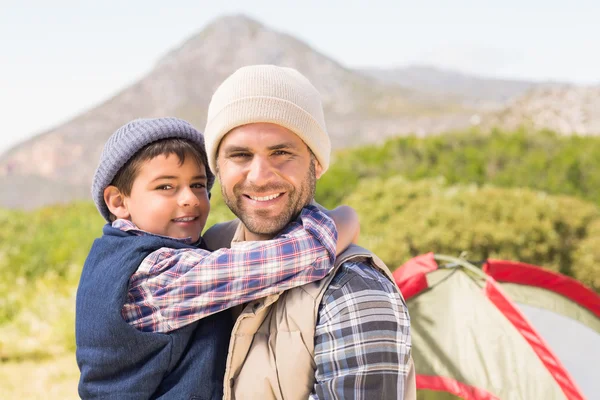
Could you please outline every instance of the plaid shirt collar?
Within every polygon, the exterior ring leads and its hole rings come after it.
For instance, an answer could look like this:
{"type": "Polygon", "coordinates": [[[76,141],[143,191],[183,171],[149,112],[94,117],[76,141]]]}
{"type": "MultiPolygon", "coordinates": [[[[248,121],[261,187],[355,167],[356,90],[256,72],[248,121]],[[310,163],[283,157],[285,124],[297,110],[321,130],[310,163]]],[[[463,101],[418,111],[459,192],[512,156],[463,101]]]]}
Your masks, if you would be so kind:
{"type": "Polygon", "coordinates": [[[123,219],[117,219],[110,225],[114,228],[140,236],[146,235],[173,240],[186,244],[200,244],[202,241],[202,237],[195,243],[192,241],[191,237],[183,238],[175,238],[156,234],[139,229],[132,221],[123,219]]]}

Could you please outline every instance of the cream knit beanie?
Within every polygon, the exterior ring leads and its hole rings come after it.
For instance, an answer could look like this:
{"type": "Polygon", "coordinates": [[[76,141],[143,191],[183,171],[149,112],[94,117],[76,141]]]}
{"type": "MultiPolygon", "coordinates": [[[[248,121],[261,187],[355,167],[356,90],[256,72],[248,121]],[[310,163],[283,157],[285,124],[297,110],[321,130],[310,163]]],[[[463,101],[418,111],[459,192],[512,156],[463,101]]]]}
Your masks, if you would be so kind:
{"type": "Polygon", "coordinates": [[[313,152],[325,172],[329,166],[331,147],[330,139],[327,133],[320,95],[314,86],[304,76],[294,69],[268,65],[254,65],[240,68],[226,79],[217,89],[213,95],[208,110],[207,124],[204,133],[208,161],[212,171],[216,171],[216,162],[217,152],[220,142],[227,133],[238,126],[259,122],[272,123],[285,127],[299,136],[313,152]]]}

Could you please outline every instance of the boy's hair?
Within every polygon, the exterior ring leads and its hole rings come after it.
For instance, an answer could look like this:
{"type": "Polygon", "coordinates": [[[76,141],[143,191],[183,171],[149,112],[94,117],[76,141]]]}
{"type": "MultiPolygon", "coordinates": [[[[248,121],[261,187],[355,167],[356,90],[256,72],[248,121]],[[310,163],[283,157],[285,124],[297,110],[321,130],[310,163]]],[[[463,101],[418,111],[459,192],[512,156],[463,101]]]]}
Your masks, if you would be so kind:
{"type": "Polygon", "coordinates": [[[93,178],[92,187],[92,196],[98,210],[107,222],[111,222],[111,216],[107,206],[104,201],[104,189],[110,185],[116,185],[120,190],[124,188],[124,193],[130,193],[133,180],[139,169],[135,164],[155,157],[162,154],[176,154],[182,164],[186,155],[191,155],[197,161],[205,165],[207,177],[207,189],[210,193],[215,178],[208,165],[204,145],[204,136],[187,122],[177,118],[167,117],[151,119],[138,119],[130,122],[121,127],[108,139],[101,154],[100,161],[93,178]],[[170,149],[163,149],[165,139],[180,139],[179,144],[170,144],[170,149]],[[129,162],[139,153],[148,147],[153,149],[144,152],[143,161],[129,162]],[[126,172],[120,172],[127,165],[133,165],[133,169],[126,172]],[[157,146],[149,146],[155,142],[157,146]],[[119,173],[123,175],[117,179],[119,173]],[[183,144],[184,140],[188,144],[183,144]]]}
{"type": "Polygon", "coordinates": [[[110,185],[117,187],[121,193],[127,196],[131,194],[133,183],[144,163],[153,159],[161,155],[166,156],[173,154],[177,156],[180,167],[185,161],[186,155],[191,156],[198,166],[207,166],[207,161],[205,152],[192,142],[186,139],[172,138],[157,141],[147,145],[136,153],[117,173],[110,185]]]}
{"type": "MultiPolygon", "coordinates": [[[[147,145],[140,150],[118,171],[110,185],[115,186],[123,195],[128,196],[131,194],[132,186],[140,171],[144,163],[162,155],[165,156],[174,155],[178,158],[180,167],[185,162],[186,156],[190,156],[197,165],[208,168],[208,165],[205,151],[195,143],[186,139],[174,138],[160,140],[147,145]]],[[[114,221],[117,218],[110,212],[110,221],[114,221]]]]}

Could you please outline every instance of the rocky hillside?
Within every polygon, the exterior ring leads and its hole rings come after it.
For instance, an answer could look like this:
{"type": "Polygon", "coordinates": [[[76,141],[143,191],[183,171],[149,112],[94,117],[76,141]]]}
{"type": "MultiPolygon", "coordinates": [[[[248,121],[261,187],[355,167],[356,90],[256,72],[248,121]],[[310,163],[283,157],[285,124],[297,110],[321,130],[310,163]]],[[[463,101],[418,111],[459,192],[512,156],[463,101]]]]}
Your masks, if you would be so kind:
{"type": "Polygon", "coordinates": [[[511,130],[522,126],[538,130],[547,129],[567,135],[571,134],[588,135],[600,135],[600,86],[588,86],[557,85],[550,87],[542,87],[534,88],[525,94],[511,101],[503,110],[483,118],[483,126],[490,127],[499,126],[511,130]]]}
{"type": "Polygon", "coordinates": [[[403,87],[449,99],[477,110],[470,119],[472,125],[478,125],[485,130],[497,127],[509,130],[525,127],[536,130],[549,129],[563,134],[600,135],[600,86],[576,86],[563,83],[544,82],[540,83],[525,81],[496,79],[473,76],[438,68],[413,66],[409,67],[389,69],[362,69],[362,73],[389,84],[397,84],[403,87]]]}
{"type": "Polygon", "coordinates": [[[205,125],[206,112],[211,95],[221,81],[236,69],[244,65],[266,63],[295,67],[307,76],[322,94],[329,129],[334,147],[354,146],[369,142],[376,142],[388,136],[415,132],[421,134],[440,132],[465,126],[471,112],[458,104],[436,96],[395,85],[390,85],[346,68],[290,36],[272,30],[255,21],[242,16],[229,16],[217,20],[161,59],[147,76],[100,105],[82,114],[65,124],[24,142],[5,153],[0,159],[0,184],[7,189],[0,192],[0,206],[27,208],[81,198],[88,199],[91,178],[104,142],[117,127],[134,118],[170,115],[187,119],[201,129],[205,125]]]}

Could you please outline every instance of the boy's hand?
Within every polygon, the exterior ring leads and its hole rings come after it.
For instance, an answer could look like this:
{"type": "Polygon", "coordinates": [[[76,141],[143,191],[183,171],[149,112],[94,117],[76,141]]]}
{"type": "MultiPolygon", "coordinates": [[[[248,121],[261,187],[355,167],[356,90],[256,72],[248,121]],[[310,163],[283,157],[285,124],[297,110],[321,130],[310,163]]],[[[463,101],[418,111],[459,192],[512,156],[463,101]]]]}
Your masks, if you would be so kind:
{"type": "Polygon", "coordinates": [[[351,243],[357,243],[360,232],[360,224],[358,215],[354,209],[348,206],[342,205],[330,211],[325,211],[325,213],[331,217],[336,225],[338,233],[338,238],[336,252],[338,255],[348,247],[351,243]]]}

